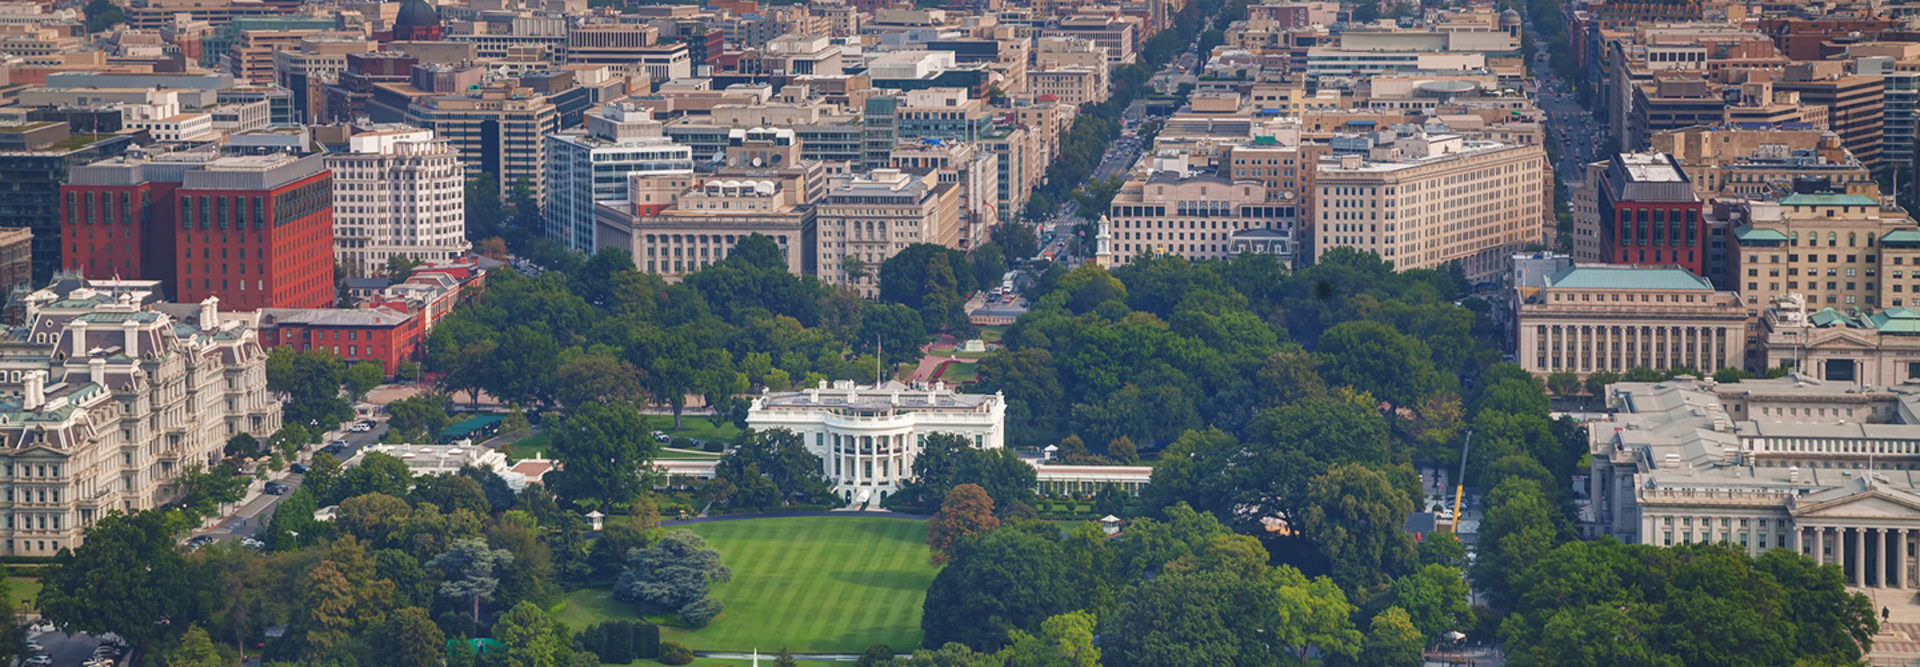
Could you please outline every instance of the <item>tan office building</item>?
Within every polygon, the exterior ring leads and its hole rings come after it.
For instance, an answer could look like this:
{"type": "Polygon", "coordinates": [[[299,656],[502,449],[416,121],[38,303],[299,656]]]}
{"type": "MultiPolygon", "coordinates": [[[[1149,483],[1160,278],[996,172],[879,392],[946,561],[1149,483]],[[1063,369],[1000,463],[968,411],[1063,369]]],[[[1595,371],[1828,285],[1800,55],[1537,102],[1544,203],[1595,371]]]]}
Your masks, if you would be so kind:
{"type": "Polygon", "coordinates": [[[1293,253],[1292,238],[1297,206],[1292,201],[1270,201],[1267,187],[1260,181],[1245,178],[1229,179],[1209,174],[1191,176],[1164,170],[1141,180],[1129,181],[1112,200],[1106,221],[1100,225],[1101,243],[1095,259],[1104,266],[1121,265],[1145,254],[1170,254],[1192,259],[1221,259],[1246,251],[1263,252],[1279,255],[1283,263],[1291,264],[1293,253]]]}
{"type": "Polygon", "coordinates": [[[630,252],[636,267],[675,281],[727,257],[741,239],[758,232],[776,242],[792,274],[812,274],[809,252],[814,231],[814,208],[796,205],[795,195],[782,181],[715,179],[681,194],[671,206],[652,214],[628,201],[599,202],[595,205],[596,239],[600,247],[615,247],[630,252]]]}
{"type": "Polygon", "coordinates": [[[1449,262],[1460,262],[1469,280],[1491,280],[1507,271],[1507,257],[1538,239],[1542,223],[1552,211],[1540,183],[1546,155],[1541,147],[1467,141],[1456,135],[1418,135],[1371,149],[1368,155],[1337,155],[1319,161],[1312,192],[1315,258],[1338,246],[1376,253],[1400,269],[1438,268],[1449,262]]]}
{"type": "Polygon", "coordinates": [[[1722,368],[1743,368],[1746,354],[1748,311],[1736,293],[1716,291],[1708,281],[1683,269],[1661,268],[1574,266],[1548,277],[1546,286],[1533,292],[1519,306],[1517,316],[1518,359],[1524,368],[1540,375],[1567,370],[1583,375],[1598,371],[1622,373],[1635,368],[1666,369],[1685,366],[1708,375],[1722,368]]]}
{"type": "Polygon", "coordinates": [[[825,282],[853,286],[868,297],[877,296],[879,266],[887,259],[914,243],[932,243],[958,249],[960,234],[960,193],[957,185],[937,183],[935,176],[917,177],[895,169],[877,169],[865,175],[858,175],[831,188],[817,212],[817,274],[825,282]],[[848,276],[849,260],[859,269],[863,275],[848,276]]]}

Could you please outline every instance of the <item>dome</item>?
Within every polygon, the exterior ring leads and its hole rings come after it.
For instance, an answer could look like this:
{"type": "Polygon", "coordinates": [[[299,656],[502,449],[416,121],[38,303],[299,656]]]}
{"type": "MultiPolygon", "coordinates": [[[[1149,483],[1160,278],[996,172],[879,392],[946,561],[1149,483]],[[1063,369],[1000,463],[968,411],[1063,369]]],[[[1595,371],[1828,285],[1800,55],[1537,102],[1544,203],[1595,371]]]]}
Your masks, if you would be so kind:
{"type": "Polygon", "coordinates": [[[1501,13],[1500,18],[1500,24],[1504,26],[1514,26],[1521,25],[1522,19],[1519,13],[1513,9],[1509,8],[1501,13]]]}
{"type": "Polygon", "coordinates": [[[399,9],[392,27],[397,31],[406,28],[432,26],[440,26],[440,18],[434,6],[422,0],[404,0],[399,9]]]}

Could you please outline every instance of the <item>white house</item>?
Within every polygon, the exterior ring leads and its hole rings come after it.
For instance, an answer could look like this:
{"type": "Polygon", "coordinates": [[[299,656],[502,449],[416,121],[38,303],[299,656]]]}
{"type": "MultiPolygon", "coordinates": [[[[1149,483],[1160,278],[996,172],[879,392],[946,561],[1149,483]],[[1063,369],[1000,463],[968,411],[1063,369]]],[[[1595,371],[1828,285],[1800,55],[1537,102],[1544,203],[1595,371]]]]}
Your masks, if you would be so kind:
{"type": "Polygon", "coordinates": [[[832,482],[834,491],[849,502],[878,502],[912,476],[913,463],[931,434],[955,434],[966,438],[977,448],[999,448],[1005,445],[1005,396],[957,393],[941,383],[908,385],[893,381],[864,387],[844,380],[829,387],[824,381],[817,387],[801,391],[765,393],[754,400],[747,417],[748,426],[754,430],[786,429],[802,436],[809,450],[823,461],[823,474],[832,482]]]}

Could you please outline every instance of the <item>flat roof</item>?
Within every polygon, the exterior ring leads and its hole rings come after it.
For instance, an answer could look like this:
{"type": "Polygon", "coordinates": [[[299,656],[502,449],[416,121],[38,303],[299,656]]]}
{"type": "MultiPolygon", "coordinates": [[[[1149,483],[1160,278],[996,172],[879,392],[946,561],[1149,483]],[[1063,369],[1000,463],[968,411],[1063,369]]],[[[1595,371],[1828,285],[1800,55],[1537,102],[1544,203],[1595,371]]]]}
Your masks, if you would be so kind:
{"type": "Polygon", "coordinates": [[[1781,200],[1780,204],[1784,206],[1878,206],[1879,202],[1872,198],[1860,195],[1810,194],[1793,194],[1781,200]]]}
{"type": "Polygon", "coordinates": [[[1689,290],[1714,291],[1713,286],[1703,278],[1683,269],[1663,268],[1575,267],[1558,271],[1547,278],[1548,288],[1615,289],[1642,290],[1689,290]]]}

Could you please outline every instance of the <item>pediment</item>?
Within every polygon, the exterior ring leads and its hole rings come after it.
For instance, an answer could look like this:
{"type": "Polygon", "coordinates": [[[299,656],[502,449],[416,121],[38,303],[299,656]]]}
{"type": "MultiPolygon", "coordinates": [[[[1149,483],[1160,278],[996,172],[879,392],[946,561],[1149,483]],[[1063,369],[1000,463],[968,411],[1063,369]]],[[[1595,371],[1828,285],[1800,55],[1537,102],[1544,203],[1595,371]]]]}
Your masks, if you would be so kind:
{"type": "MultiPolygon", "coordinates": [[[[1797,503],[1791,514],[1798,518],[1871,518],[1888,517],[1911,518],[1920,512],[1920,497],[1877,489],[1870,489],[1851,495],[1805,505],[1797,503]]],[[[1803,497],[1795,500],[1805,501],[1803,497]]]]}

